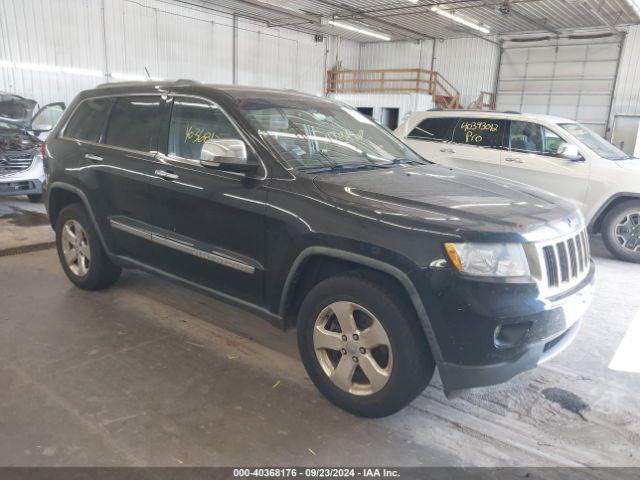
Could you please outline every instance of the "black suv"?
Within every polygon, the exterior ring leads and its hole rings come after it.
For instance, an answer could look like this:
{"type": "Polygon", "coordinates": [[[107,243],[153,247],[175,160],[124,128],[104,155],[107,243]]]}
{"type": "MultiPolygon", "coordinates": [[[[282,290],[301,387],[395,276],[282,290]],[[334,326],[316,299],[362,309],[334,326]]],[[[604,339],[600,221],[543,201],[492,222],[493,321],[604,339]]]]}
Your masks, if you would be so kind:
{"type": "Polygon", "coordinates": [[[250,310],[282,328],[297,327],[300,355],[313,382],[332,402],[356,414],[375,417],[394,413],[416,397],[430,381],[437,365],[447,396],[464,389],[503,382],[555,355],[572,341],[591,298],[594,275],[583,219],[574,206],[559,198],[524,185],[436,165],[418,156],[389,132],[355,110],[327,99],[294,92],[180,82],[108,84],[79,94],[47,139],[45,155],[45,199],[63,269],[73,284],[92,291],[115,283],[123,267],[140,269],[160,275],[250,310]]]}

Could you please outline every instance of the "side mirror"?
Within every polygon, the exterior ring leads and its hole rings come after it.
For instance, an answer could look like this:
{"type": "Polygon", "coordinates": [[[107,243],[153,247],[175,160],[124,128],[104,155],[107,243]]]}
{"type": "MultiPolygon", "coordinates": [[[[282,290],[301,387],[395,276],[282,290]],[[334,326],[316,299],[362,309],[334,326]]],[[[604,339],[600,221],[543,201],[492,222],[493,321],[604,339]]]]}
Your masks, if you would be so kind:
{"type": "Polygon", "coordinates": [[[580,153],[577,146],[573,144],[563,143],[558,146],[557,152],[557,156],[572,161],[583,161],[584,157],[580,153]]]}
{"type": "Polygon", "coordinates": [[[246,173],[254,173],[257,169],[257,165],[249,162],[245,143],[241,140],[233,139],[212,139],[204,142],[200,158],[200,164],[206,167],[235,172],[246,173]]]}

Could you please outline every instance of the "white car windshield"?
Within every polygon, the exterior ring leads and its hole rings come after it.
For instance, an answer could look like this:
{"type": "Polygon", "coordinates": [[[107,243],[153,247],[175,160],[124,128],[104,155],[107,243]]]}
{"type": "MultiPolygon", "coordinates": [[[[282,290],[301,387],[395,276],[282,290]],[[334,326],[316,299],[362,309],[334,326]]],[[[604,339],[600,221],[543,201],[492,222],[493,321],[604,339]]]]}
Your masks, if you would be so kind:
{"type": "Polygon", "coordinates": [[[630,156],[623,152],[591,130],[578,123],[567,123],[558,125],[575,137],[581,142],[601,157],[610,160],[624,160],[630,158],[630,156]]]}

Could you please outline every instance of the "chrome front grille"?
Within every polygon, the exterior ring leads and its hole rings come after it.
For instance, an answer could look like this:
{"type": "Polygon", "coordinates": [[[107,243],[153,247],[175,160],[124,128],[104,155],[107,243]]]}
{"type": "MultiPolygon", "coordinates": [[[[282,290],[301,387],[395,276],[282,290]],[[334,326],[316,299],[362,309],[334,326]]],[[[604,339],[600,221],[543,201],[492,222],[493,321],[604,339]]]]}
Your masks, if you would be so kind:
{"type": "Polygon", "coordinates": [[[12,153],[0,154],[0,175],[7,175],[19,172],[25,170],[30,167],[33,160],[33,152],[21,152],[17,153],[12,153]]]}
{"type": "Polygon", "coordinates": [[[585,229],[575,233],[550,242],[539,245],[539,252],[541,267],[542,281],[548,289],[566,289],[578,283],[587,275],[590,263],[590,249],[588,236],[585,229]]]}

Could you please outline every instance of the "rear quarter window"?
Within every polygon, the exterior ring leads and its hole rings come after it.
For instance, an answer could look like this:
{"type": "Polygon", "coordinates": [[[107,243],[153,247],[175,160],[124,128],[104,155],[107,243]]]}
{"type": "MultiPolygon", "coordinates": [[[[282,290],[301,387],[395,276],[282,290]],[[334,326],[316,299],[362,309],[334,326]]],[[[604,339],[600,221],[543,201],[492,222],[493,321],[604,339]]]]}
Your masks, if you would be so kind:
{"type": "Polygon", "coordinates": [[[441,141],[445,141],[450,139],[451,135],[451,131],[457,120],[457,118],[445,118],[440,117],[436,118],[428,118],[422,121],[408,134],[407,138],[411,139],[441,141]]]}
{"type": "Polygon", "coordinates": [[[105,127],[112,103],[112,99],[106,98],[92,99],[83,101],[76,109],[73,114],[64,131],[64,136],[79,140],[98,143],[100,140],[105,127]]]}
{"type": "Polygon", "coordinates": [[[457,143],[475,146],[494,148],[502,147],[505,125],[505,121],[496,119],[486,118],[460,118],[453,132],[453,141],[457,143]]]}

